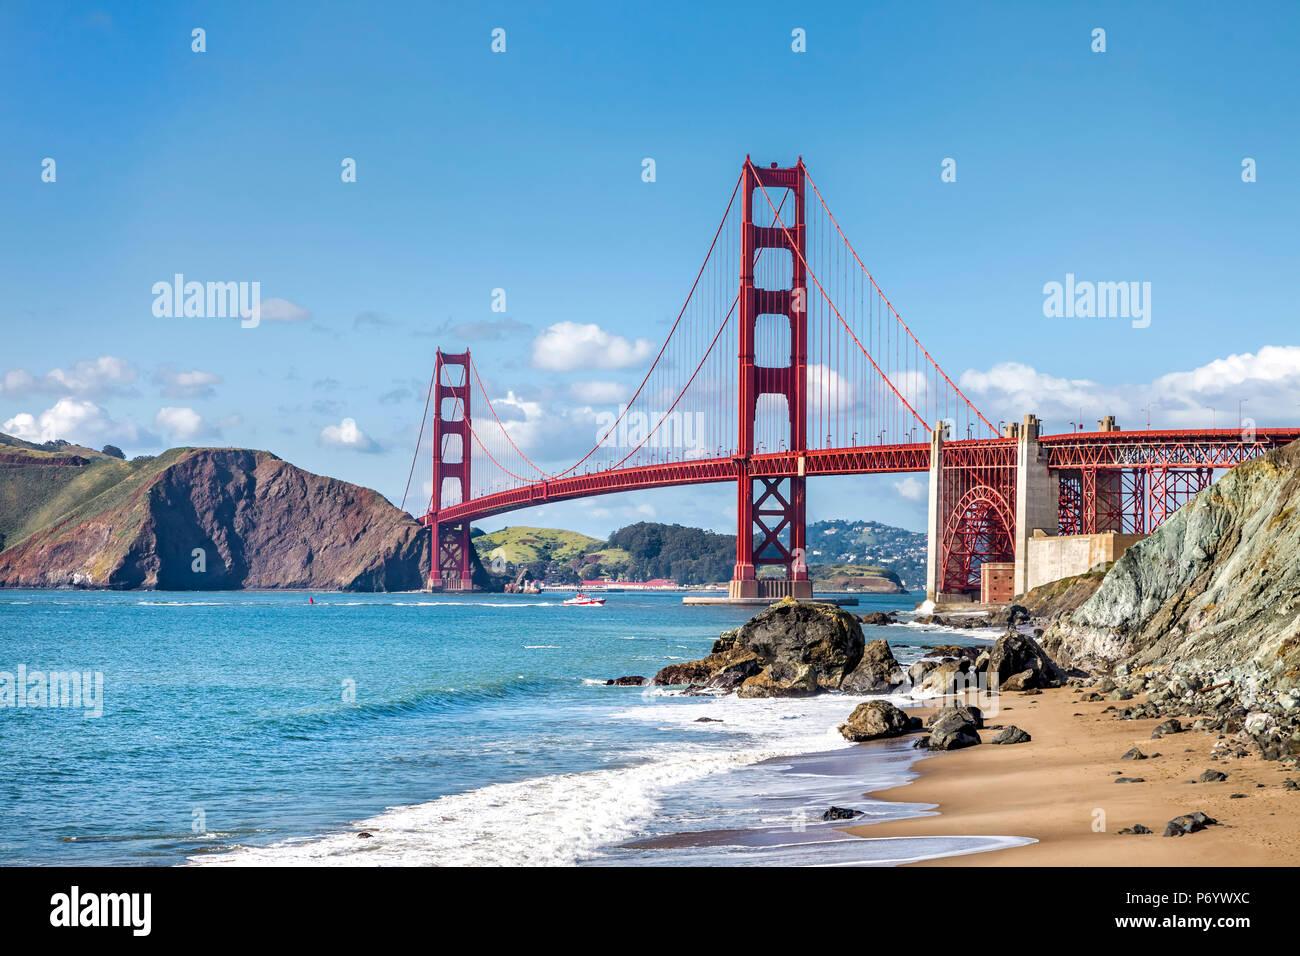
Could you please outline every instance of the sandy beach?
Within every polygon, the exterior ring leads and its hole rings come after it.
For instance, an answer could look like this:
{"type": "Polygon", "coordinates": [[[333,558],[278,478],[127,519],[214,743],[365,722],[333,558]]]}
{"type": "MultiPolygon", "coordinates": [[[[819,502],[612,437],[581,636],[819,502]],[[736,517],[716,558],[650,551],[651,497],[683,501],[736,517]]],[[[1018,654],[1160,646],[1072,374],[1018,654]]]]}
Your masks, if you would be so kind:
{"type": "Polygon", "coordinates": [[[996,731],[981,730],[982,746],[926,757],[913,767],[921,775],[909,784],[870,794],[878,799],[937,804],[937,815],[848,828],[847,832],[866,837],[905,837],[946,835],[1014,835],[1032,837],[1037,843],[984,853],[924,861],[919,866],[1272,866],[1300,864],[1300,791],[1283,790],[1282,781],[1300,773],[1256,756],[1211,760],[1215,735],[1192,731],[1150,739],[1159,720],[1116,720],[1106,711],[1114,702],[1083,702],[1077,689],[1066,687],[1031,694],[1005,693],[998,714],[985,714],[986,725],[1015,725],[1031,734],[1032,742],[1007,747],[989,744],[996,731]],[[1162,837],[1167,820],[1198,810],[1219,821],[1218,825],[1177,838],[1162,837]],[[1229,774],[1224,782],[1191,783],[1209,768],[1229,774]],[[1151,759],[1121,761],[1120,756],[1135,745],[1151,759]],[[1138,823],[1155,831],[1148,836],[1117,833],[1138,823]],[[1145,781],[1119,784],[1116,774],[1145,781]]]}

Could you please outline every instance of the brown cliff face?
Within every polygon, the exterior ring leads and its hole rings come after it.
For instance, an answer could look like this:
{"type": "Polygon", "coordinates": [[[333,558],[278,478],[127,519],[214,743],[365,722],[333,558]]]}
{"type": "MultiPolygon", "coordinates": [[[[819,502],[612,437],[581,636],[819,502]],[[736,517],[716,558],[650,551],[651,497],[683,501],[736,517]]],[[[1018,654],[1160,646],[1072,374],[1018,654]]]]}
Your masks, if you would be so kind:
{"type": "Polygon", "coordinates": [[[429,532],[374,491],[304,471],[266,452],[232,449],[176,449],[161,456],[0,554],[0,586],[189,589],[292,588],[370,591],[419,589],[428,574],[429,532]]]}

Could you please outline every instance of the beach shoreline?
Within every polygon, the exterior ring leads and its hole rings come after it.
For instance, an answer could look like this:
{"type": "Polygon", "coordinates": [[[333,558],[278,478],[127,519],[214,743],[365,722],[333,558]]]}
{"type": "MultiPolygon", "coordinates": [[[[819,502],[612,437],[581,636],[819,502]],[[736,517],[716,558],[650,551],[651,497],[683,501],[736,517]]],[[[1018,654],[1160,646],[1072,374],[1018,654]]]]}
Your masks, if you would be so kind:
{"type": "Polygon", "coordinates": [[[983,745],[924,757],[911,766],[917,776],[907,784],[869,793],[873,799],[934,806],[934,814],[846,827],[844,831],[863,838],[938,836],[1015,836],[1033,838],[1034,843],[960,856],[950,856],[906,864],[924,866],[1272,866],[1300,864],[1300,792],[1283,790],[1282,781],[1297,771],[1257,756],[1212,759],[1216,735],[1191,730],[1151,739],[1160,719],[1116,720],[1109,711],[1115,703],[1082,701],[1079,688],[1061,687],[1034,694],[1002,694],[997,714],[985,714],[986,725],[1018,726],[1034,738],[1028,743],[1005,746],[989,744],[996,731],[982,730],[983,745]],[[1220,822],[1201,831],[1176,838],[1163,837],[1166,821],[1198,810],[1220,822]],[[1225,782],[1192,782],[1208,769],[1229,774],[1225,782]],[[1118,833],[1137,823],[1154,831],[1148,835],[1118,833]],[[1134,746],[1149,756],[1144,760],[1120,760],[1134,746]],[[1118,777],[1141,778],[1142,782],[1120,783],[1118,777]]]}

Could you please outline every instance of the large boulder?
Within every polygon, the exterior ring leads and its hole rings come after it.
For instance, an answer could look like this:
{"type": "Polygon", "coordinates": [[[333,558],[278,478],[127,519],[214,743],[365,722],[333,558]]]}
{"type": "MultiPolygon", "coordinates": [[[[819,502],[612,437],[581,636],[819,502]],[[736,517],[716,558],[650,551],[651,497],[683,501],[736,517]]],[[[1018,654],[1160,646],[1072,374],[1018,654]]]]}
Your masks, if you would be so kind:
{"type": "Polygon", "coordinates": [[[768,667],[778,664],[805,665],[811,670],[818,689],[838,690],[846,676],[856,668],[861,659],[865,643],[859,623],[852,615],[834,605],[785,599],[759,613],[735,633],[734,647],[751,651],[768,667]]]}
{"type": "Polygon", "coordinates": [[[1030,671],[1030,675],[1019,677],[1016,683],[1018,689],[1058,686],[1061,679],[1061,671],[1046,653],[1033,639],[1013,630],[1009,630],[996,641],[990,653],[988,668],[990,683],[996,673],[999,683],[1030,671]]]}
{"type": "Polygon", "coordinates": [[[957,708],[953,708],[932,725],[928,745],[930,750],[954,750],[980,744],[981,740],[977,732],[976,725],[957,708]]]}
{"type": "Polygon", "coordinates": [[[887,642],[883,637],[866,644],[857,667],[847,675],[841,685],[841,690],[848,693],[860,694],[871,693],[887,693],[902,685],[906,676],[893,654],[887,642]]]}
{"type": "Polygon", "coordinates": [[[927,726],[933,727],[943,720],[951,716],[957,716],[970,723],[977,729],[982,729],[984,725],[982,711],[978,707],[971,705],[959,705],[937,709],[926,722],[927,726]]]}
{"type": "MultiPolygon", "coordinates": [[[[656,685],[700,683],[715,689],[736,690],[740,697],[800,697],[826,690],[838,690],[861,661],[865,643],[859,623],[853,616],[833,605],[787,599],[766,608],[743,626],[719,635],[709,656],[699,661],[679,663],[663,669],[653,678],[656,685]]],[[[883,667],[883,656],[873,650],[873,659],[883,667]]]]}
{"type": "Polygon", "coordinates": [[[898,736],[914,728],[917,721],[907,716],[902,710],[885,700],[872,700],[858,705],[843,724],[839,725],[838,730],[848,740],[858,742],[890,737],[898,736]]]}

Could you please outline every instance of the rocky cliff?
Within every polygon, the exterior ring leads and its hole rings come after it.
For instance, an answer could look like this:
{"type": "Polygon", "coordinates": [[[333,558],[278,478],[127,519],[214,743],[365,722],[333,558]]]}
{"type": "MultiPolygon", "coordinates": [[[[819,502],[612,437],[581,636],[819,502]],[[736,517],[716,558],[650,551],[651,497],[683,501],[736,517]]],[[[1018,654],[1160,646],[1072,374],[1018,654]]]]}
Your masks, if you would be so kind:
{"type": "Polygon", "coordinates": [[[1249,691],[1289,691],[1300,686],[1300,442],[1235,468],[1179,510],[1144,541],[1130,548],[1113,566],[1093,596],[1053,624],[1044,636],[1045,647],[1062,663],[1083,667],[1154,666],[1211,674],[1249,691]]]}
{"type": "Polygon", "coordinates": [[[0,529],[8,546],[0,554],[0,586],[189,589],[298,588],[370,591],[419,589],[428,573],[429,531],[372,490],[304,471],[267,452],[238,449],[184,448],[127,464],[80,448],[77,454],[45,454],[11,441],[3,444],[6,460],[0,470],[0,529]]]}

